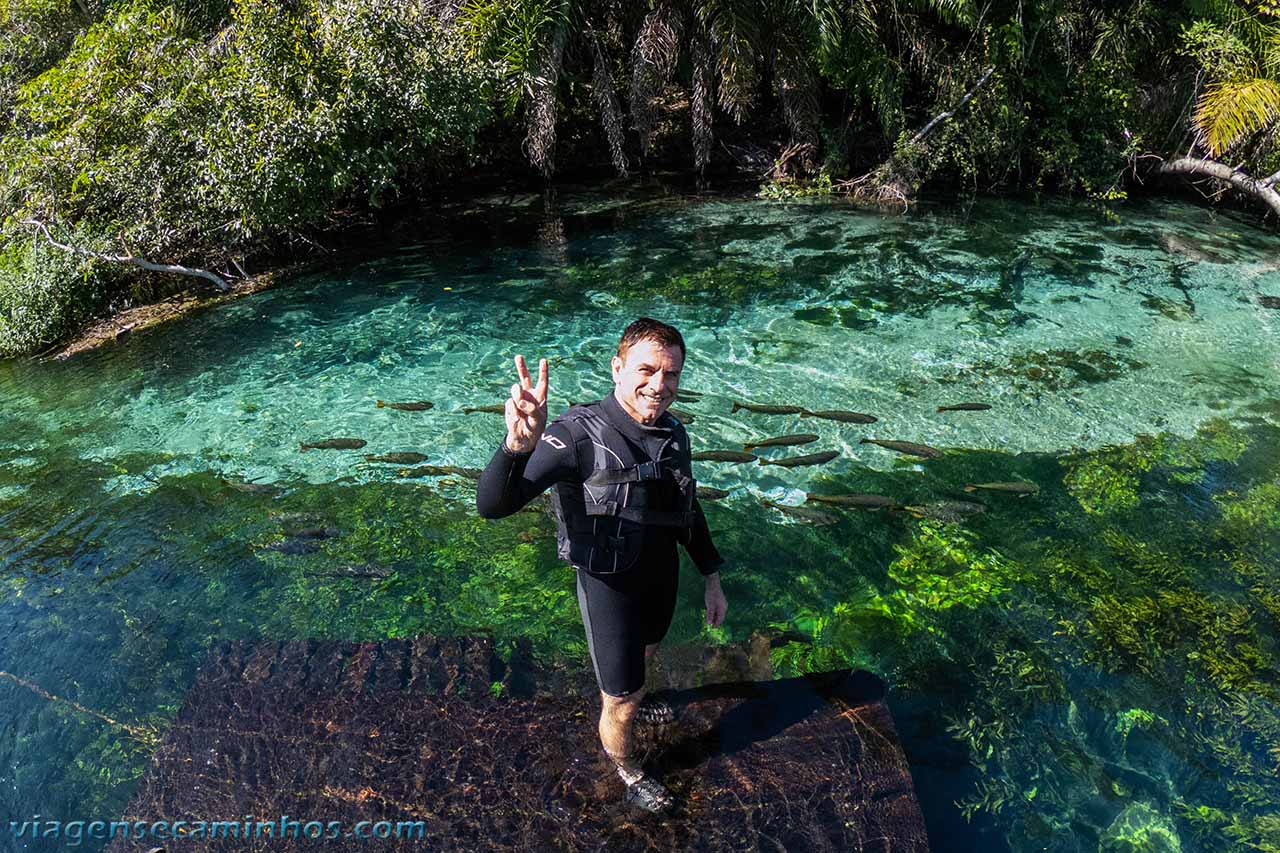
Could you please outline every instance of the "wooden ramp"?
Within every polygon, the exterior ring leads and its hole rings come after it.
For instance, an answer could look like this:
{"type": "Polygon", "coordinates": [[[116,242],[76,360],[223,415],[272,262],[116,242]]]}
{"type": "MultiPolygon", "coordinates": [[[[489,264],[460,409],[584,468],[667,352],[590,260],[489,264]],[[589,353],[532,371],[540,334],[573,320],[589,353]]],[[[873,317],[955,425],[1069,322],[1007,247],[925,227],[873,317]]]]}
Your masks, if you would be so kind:
{"type": "MultiPolygon", "coordinates": [[[[249,851],[494,850],[693,850],[928,851],[923,821],[879,679],[867,673],[838,672],[777,682],[768,678],[766,656],[743,647],[666,648],[652,679],[681,711],[676,724],[639,736],[640,747],[683,805],[676,814],[658,818],[622,804],[622,783],[600,762],[596,729],[599,701],[593,684],[581,675],[539,671],[519,651],[504,665],[486,638],[423,638],[362,644],[321,641],[216,644],[130,803],[126,820],[184,820],[200,834],[199,821],[235,821],[242,836],[205,824],[204,835],[170,843],[169,850],[249,851]],[[392,833],[392,838],[370,840],[327,835],[354,832],[358,821],[390,821],[360,831],[392,833]],[[244,821],[274,822],[273,836],[244,834],[244,821]]],[[[116,839],[108,851],[146,851],[161,841],[116,839]]]]}

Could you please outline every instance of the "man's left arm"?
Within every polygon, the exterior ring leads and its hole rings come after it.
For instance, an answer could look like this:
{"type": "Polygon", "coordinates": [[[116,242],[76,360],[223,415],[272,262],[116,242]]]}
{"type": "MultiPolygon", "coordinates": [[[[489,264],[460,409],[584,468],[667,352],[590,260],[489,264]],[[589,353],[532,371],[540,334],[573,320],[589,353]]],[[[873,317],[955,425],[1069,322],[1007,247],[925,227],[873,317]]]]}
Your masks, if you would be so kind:
{"type": "Polygon", "coordinates": [[[708,524],[699,502],[695,496],[693,503],[695,519],[689,538],[684,547],[704,578],[706,587],[704,596],[707,609],[707,624],[718,627],[723,621],[728,607],[720,582],[720,570],[725,562],[712,542],[708,524]]]}

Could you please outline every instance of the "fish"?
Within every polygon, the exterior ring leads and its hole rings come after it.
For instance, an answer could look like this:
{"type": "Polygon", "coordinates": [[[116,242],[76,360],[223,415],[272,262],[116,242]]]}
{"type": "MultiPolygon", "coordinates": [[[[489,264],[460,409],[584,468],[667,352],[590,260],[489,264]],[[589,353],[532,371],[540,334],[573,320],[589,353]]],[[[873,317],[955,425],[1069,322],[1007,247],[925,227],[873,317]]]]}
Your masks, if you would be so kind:
{"type": "Polygon", "coordinates": [[[433,408],[433,403],[429,401],[397,402],[386,402],[380,399],[376,401],[376,408],[389,408],[404,411],[425,411],[433,408]]]}
{"type": "Polygon", "coordinates": [[[415,478],[429,476],[460,476],[470,479],[476,480],[480,479],[482,473],[481,469],[452,466],[425,465],[412,468],[401,468],[396,475],[401,478],[415,478]]]}
{"type": "Polygon", "coordinates": [[[750,443],[744,445],[744,452],[749,451],[753,448],[760,447],[792,446],[810,443],[818,440],[819,436],[815,434],[790,434],[786,435],[773,437],[750,443]]]}
{"type": "Polygon", "coordinates": [[[697,392],[690,390],[681,389],[676,391],[675,399],[679,401],[688,402],[699,402],[704,395],[700,392],[697,392]]]}
{"type": "Polygon", "coordinates": [[[999,482],[972,484],[967,484],[963,487],[965,492],[971,492],[981,489],[1011,493],[1020,496],[1034,495],[1040,493],[1040,488],[1037,484],[1025,481],[1010,481],[1008,482],[999,482]]]}
{"type": "Polygon", "coordinates": [[[839,452],[832,450],[794,457],[788,457],[775,460],[763,459],[758,460],[760,465],[774,465],[789,468],[823,464],[839,457],[839,452]]]}
{"type": "Polygon", "coordinates": [[[952,405],[939,406],[936,412],[969,411],[984,411],[992,409],[992,405],[983,403],[964,402],[952,405]]]}
{"type": "Polygon", "coordinates": [[[986,511],[986,505],[964,501],[945,501],[945,500],[922,505],[901,507],[903,510],[916,517],[948,522],[957,523],[969,517],[986,511]]]}
{"type": "Polygon", "coordinates": [[[301,540],[306,539],[314,540],[321,539],[335,538],[341,535],[341,531],[335,527],[307,527],[292,532],[292,538],[301,540]]]}
{"type": "Polygon", "coordinates": [[[683,425],[693,424],[695,417],[693,414],[670,406],[666,411],[679,422],[683,425]]]}
{"type": "Polygon", "coordinates": [[[460,411],[464,414],[480,413],[505,414],[505,404],[495,404],[473,407],[465,407],[460,411]]]}
{"type": "Polygon", "coordinates": [[[768,414],[801,414],[804,410],[801,406],[756,404],[733,401],[731,413],[735,413],[741,409],[757,413],[768,414]]]}
{"type": "Polygon", "coordinates": [[[294,539],[290,538],[264,546],[263,550],[273,551],[288,555],[302,555],[314,553],[320,550],[321,546],[318,541],[306,539],[294,539]]]}
{"type": "Polygon", "coordinates": [[[353,438],[329,438],[309,443],[301,443],[300,448],[302,452],[311,449],[360,449],[367,445],[366,440],[353,438]]]}
{"type": "Polygon", "coordinates": [[[768,499],[760,499],[763,506],[776,509],[786,515],[818,525],[828,525],[838,523],[840,519],[836,516],[826,512],[801,506],[790,506],[777,503],[768,499]]]}
{"type": "Polygon", "coordinates": [[[708,500],[719,500],[727,497],[730,493],[729,491],[712,487],[700,485],[696,487],[696,495],[699,499],[708,500]]]}
{"type": "Polygon", "coordinates": [[[858,493],[825,495],[813,493],[806,493],[806,502],[822,503],[834,505],[868,509],[897,508],[901,506],[898,502],[886,496],[875,494],[858,493]]]}
{"type": "Polygon", "coordinates": [[[806,410],[801,412],[800,417],[812,417],[848,423],[866,424],[878,422],[878,418],[872,415],[844,410],[830,410],[812,411],[806,410]]]}
{"type": "Polygon", "coordinates": [[[744,452],[728,450],[711,450],[691,453],[691,461],[710,461],[739,463],[755,461],[759,457],[754,454],[744,452]]]}
{"type": "Polygon", "coordinates": [[[901,453],[926,458],[935,458],[941,456],[943,452],[936,448],[926,445],[903,441],[889,440],[882,440],[863,438],[859,443],[871,443],[901,453]]]}
{"type": "Polygon", "coordinates": [[[278,494],[282,491],[281,487],[272,484],[230,480],[224,478],[220,481],[224,485],[237,491],[252,494],[268,494],[273,495],[278,494]]]}
{"type": "Polygon", "coordinates": [[[1272,309],[1280,309],[1280,296],[1266,295],[1260,295],[1258,298],[1258,302],[1261,307],[1272,309]]]}
{"type": "Polygon", "coordinates": [[[317,512],[303,511],[291,511],[293,512],[271,513],[272,517],[281,524],[289,524],[319,521],[323,519],[323,514],[317,512]]]}
{"type": "Polygon", "coordinates": [[[428,459],[427,455],[415,452],[393,452],[393,453],[365,455],[364,459],[369,462],[405,465],[413,465],[424,462],[428,459]]]}

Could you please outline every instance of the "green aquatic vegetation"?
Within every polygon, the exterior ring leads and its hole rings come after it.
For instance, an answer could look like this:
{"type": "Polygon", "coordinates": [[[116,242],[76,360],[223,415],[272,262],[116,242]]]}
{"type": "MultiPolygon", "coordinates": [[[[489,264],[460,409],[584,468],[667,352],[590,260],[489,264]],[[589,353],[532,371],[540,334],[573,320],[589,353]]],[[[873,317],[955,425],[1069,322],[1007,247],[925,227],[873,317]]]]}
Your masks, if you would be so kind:
{"type": "Polygon", "coordinates": [[[898,584],[894,596],[909,606],[942,611],[955,606],[974,608],[985,604],[1002,595],[1022,579],[1021,567],[995,550],[983,547],[975,535],[957,526],[924,521],[918,526],[911,541],[895,548],[897,557],[889,568],[889,579],[898,584]]]}
{"type": "Polygon", "coordinates": [[[1102,530],[1101,541],[1109,550],[1114,560],[1127,568],[1145,589],[1154,585],[1158,588],[1165,588],[1175,584],[1185,583],[1189,580],[1188,568],[1184,562],[1163,551],[1154,544],[1126,531],[1114,528],[1102,530]]]}
{"type": "Polygon", "coordinates": [[[934,381],[944,384],[967,383],[976,378],[998,377],[1007,380],[1013,387],[1025,392],[1059,392],[1086,385],[1112,381],[1147,366],[1145,362],[1103,350],[1093,349],[1084,350],[1056,349],[1015,354],[1005,361],[982,359],[962,368],[944,373],[934,381]]]}
{"type": "Polygon", "coordinates": [[[1126,742],[1130,734],[1135,730],[1150,730],[1160,726],[1166,727],[1170,724],[1168,720],[1153,712],[1140,708],[1131,708],[1119,713],[1116,718],[1115,731],[1126,742]]]}
{"type": "Polygon", "coordinates": [[[1146,295],[1141,302],[1142,306],[1154,312],[1167,319],[1178,321],[1188,321],[1194,316],[1194,309],[1184,302],[1172,300],[1164,297],[1153,295],[1146,295]]]}
{"type": "Polygon", "coordinates": [[[820,306],[795,310],[793,314],[795,319],[815,325],[829,327],[837,325],[852,329],[865,329],[875,326],[877,322],[875,313],[866,307],[843,306],[837,307],[820,306]]]}
{"type": "Polygon", "coordinates": [[[1185,438],[1168,434],[1138,436],[1132,444],[1064,457],[1061,463],[1068,469],[1063,483],[1087,513],[1103,516],[1135,510],[1139,505],[1144,475],[1157,470],[1176,484],[1183,486],[1202,482],[1205,466],[1212,462],[1230,463],[1239,460],[1248,447],[1248,440],[1241,428],[1219,418],[1204,424],[1193,438],[1185,438]]]}
{"type": "Polygon", "coordinates": [[[786,282],[776,267],[764,266],[737,260],[705,261],[695,268],[671,269],[652,264],[648,259],[629,256],[621,260],[593,261],[565,267],[561,273],[564,285],[571,286],[575,296],[584,292],[599,291],[617,299],[649,302],[657,298],[682,303],[720,305],[739,304],[777,293],[786,282]]]}
{"type": "Polygon", "coordinates": [[[1248,551],[1255,549],[1280,549],[1280,481],[1258,484],[1242,496],[1232,491],[1215,495],[1214,500],[1221,512],[1220,532],[1236,547],[1248,551]]]}

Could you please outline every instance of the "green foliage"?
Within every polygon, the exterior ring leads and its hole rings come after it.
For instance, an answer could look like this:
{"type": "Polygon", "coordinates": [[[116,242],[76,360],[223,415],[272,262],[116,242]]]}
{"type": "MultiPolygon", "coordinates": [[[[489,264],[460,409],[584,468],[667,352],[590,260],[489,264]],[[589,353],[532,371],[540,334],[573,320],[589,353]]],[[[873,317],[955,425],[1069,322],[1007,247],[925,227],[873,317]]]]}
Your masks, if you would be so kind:
{"type": "MultiPolygon", "coordinates": [[[[1193,121],[1200,143],[1210,156],[1219,157],[1264,130],[1273,127],[1280,114],[1280,24],[1243,7],[1234,0],[1207,0],[1199,10],[1204,16],[1182,30],[1182,47],[1185,54],[1192,58],[1207,79],[1196,106],[1193,121]]],[[[1263,159],[1274,152],[1274,141],[1252,152],[1252,158],[1263,159]]]]}
{"type": "MultiPolygon", "coordinates": [[[[313,0],[286,6],[264,0],[238,0],[226,25],[211,36],[205,28],[224,23],[219,3],[127,0],[79,34],[61,59],[17,90],[13,126],[0,140],[0,155],[9,167],[0,182],[0,209],[11,223],[27,216],[114,238],[101,246],[113,253],[135,253],[151,260],[215,267],[235,256],[276,246],[296,231],[331,226],[340,210],[377,208],[406,193],[421,194],[458,166],[472,163],[481,147],[478,133],[492,120],[490,70],[466,61],[458,37],[443,30],[431,12],[419,4],[390,4],[369,0],[313,0]]],[[[55,303],[84,304],[82,283],[70,276],[45,281],[55,303]]],[[[69,333],[86,313],[53,313],[27,341],[69,333]]],[[[65,266],[43,265],[50,275],[66,273],[65,266]]],[[[20,341],[15,340],[4,352],[24,351],[20,341]]]]}
{"type": "MultiPolygon", "coordinates": [[[[41,350],[74,331],[102,306],[107,296],[108,280],[101,265],[64,252],[50,245],[35,231],[27,235],[11,238],[0,252],[0,358],[41,350]]],[[[87,245],[95,242],[89,235],[79,231],[70,238],[87,245]]]]}
{"type": "Polygon", "coordinates": [[[322,224],[340,204],[356,202],[376,206],[399,191],[405,179],[420,180],[472,149],[475,134],[488,120],[484,74],[460,61],[460,50],[420,7],[351,0],[316,0],[291,10],[257,0],[236,3],[231,27],[213,50],[187,32],[176,9],[153,0],[133,0],[114,9],[109,19],[87,30],[64,61],[23,88],[18,119],[30,138],[7,137],[4,151],[14,166],[9,189],[9,205],[28,212],[68,211],[144,251],[162,255],[214,251],[272,237],[290,228],[322,224]]]}
{"type": "Polygon", "coordinates": [[[32,77],[46,69],[65,53],[80,26],[85,23],[84,6],[65,0],[4,0],[0,5],[0,132],[8,126],[17,88],[32,77]]]}

